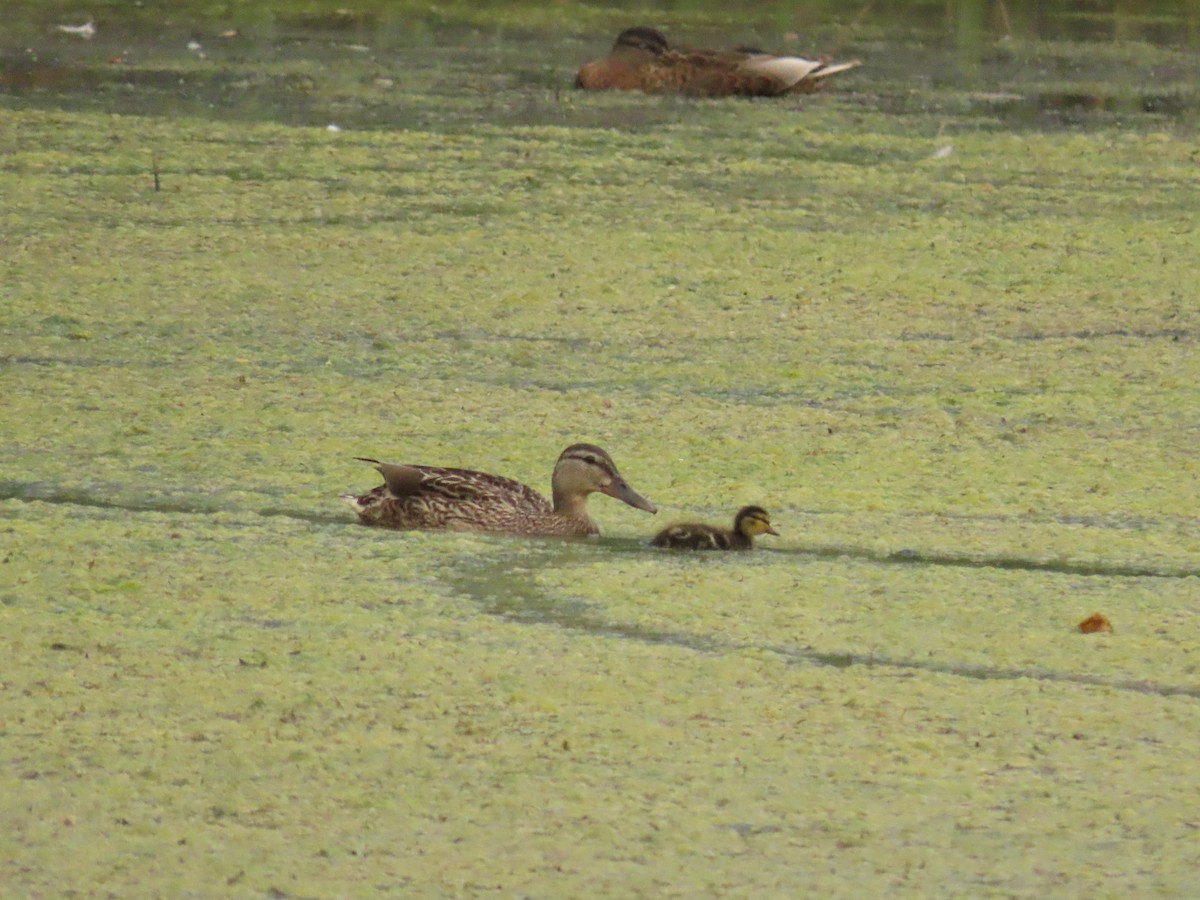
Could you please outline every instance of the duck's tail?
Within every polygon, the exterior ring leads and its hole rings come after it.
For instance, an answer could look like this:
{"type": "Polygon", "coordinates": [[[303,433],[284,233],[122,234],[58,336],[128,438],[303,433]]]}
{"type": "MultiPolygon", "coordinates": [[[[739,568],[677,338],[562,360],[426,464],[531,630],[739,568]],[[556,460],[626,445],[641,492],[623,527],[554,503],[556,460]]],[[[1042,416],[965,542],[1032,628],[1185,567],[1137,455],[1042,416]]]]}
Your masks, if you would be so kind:
{"type": "Polygon", "coordinates": [[[829,63],[812,72],[807,76],[810,80],[822,78],[858,67],[862,65],[861,61],[855,60],[842,63],[829,63]]]}

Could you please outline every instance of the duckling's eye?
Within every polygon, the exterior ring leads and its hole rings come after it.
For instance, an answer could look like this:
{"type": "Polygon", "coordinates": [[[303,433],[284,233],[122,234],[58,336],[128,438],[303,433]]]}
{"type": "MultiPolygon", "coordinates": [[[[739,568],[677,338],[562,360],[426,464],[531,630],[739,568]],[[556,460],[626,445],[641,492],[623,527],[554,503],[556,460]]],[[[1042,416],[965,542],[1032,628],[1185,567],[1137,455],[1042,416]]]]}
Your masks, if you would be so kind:
{"type": "Polygon", "coordinates": [[[584,457],[585,462],[591,465],[597,465],[597,458],[592,455],[588,455],[584,457]]]}

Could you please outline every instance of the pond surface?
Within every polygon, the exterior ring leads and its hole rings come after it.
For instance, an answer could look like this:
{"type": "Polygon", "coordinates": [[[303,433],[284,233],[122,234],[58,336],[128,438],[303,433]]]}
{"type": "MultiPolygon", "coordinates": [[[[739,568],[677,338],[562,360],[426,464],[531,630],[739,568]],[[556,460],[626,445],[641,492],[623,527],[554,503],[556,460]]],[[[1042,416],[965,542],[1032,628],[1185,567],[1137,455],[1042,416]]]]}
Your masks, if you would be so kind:
{"type": "Polygon", "coordinates": [[[316,11],[266,3],[249,15],[213,19],[205,7],[178,6],[166,22],[156,10],[116,5],[103,13],[90,38],[58,30],[89,23],[50,3],[11,17],[0,48],[0,87],[13,101],[44,106],[150,115],[183,115],[361,128],[466,128],[481,121],[530,124],[609,125],[562,102],[580,63],[603,54],[615,32],[635,21],[662,27],[679,43],[715,47],[754,45],[782,52],[865,59],[869,63],[844,82],[853,102],[899,115],[979,116],[1001,127],[1049,127],[1180,120],[1194,122],[1198,106],[1200,15],[1190,2],[1033,4],[958,0],[953,3],[866,4],[852,13],[768,3],[732,18],[714,4],[640,6],[581,17],[578,11],[506,4],[455,7],[384,5],[316,11]]]}
{"type": "Polygon", "coordinates": [[[1196,880],[1194,735],[1200,727],[1200,521],[1196,252],[1198,16],[1193,4],[1014,3],[757,5],[748,18],[721,5],[401,4],[158,6],[97,4],[91,39],[56,28],[86,23],[73,6],[10,3],[0,46],[0,654],[0,745],[11,764],[0,777],[0,879],[30,894],[553,896],[1185,896],[1196,880]],[[363,529],[336,498],[376,483],[358,456],[486,469],[545,490],[558,451],[579,439],[602,444],[659,517],[594,497],[602,539],[577,542],[363,529]],[[698,46],[745,44],[864,60],[828,93],[767,102],[579,93],[569,89],[576,68],[636,22],[698,46]],[[745,503],[763,504],[779,532],[748,554],[670,554],[645,544],[670,519],[726,522],[745,503]],[[1077,624],[1100,611],[1113,632],[1081,635],[1077,624]]]}

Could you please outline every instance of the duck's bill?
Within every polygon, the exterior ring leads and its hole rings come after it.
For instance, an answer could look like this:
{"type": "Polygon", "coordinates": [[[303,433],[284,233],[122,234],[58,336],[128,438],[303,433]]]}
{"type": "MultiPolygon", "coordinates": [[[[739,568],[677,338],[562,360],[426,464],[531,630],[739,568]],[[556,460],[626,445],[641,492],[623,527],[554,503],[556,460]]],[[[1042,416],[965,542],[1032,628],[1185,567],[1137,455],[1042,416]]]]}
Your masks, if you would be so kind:
{"type": "Polygon", "coordinates": [[[777,536],[779,536],[779,532],[773,527],[768,526],[765,533],[777,536]]]}
{"type": "Polygon", "coordinates": [[[644,510],[652,514],[656,514],[657,508],[633,489],[620,477],[616,477],[605,487],[601,488],[602,492],[633,507],[644,510]]]}

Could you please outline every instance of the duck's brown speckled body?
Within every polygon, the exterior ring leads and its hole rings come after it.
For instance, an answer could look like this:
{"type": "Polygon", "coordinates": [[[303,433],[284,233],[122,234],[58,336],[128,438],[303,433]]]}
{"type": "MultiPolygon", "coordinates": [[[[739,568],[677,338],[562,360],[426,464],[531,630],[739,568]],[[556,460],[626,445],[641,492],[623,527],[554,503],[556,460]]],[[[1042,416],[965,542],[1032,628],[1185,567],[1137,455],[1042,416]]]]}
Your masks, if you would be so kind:
{"type": "Polygon", "coordinates": [[[775,96],[792,93],[810,93],[822,87],[831,75],[860,66],[858,61],[840,63],[769,54],[748,50],[718,51],[672,48],[661,33],[652,28],[640,26],[620,32],[608,57],[585,64],[579,69],[575,83],[576,88],[592,90],[623,90],[701,96],[775,96]]]}
{"type": "Polygon", "coordinates": [[[681,523],[669,526],[661,531],[653,538],[652,543],[657,546],[678,549],[707,550],[752,550],[754,537],[760,534],[778,535],[777,531],[772,527],[767,512],[759,506],[746,506],[739,510],[735,517],[732,530],[702,523],[681,523]]]}
{"type": "Polygon", "coordinates": [[[507,478],[477,471],[454,468],[382,463],[374,459],[359,458],[375,464],[385,483],[362,495],[345,495],[341,498],[354,508],[363,524],[400,529],[443,530],[555,536],[588,536],[600,533],[587,511],[587,496],[595,491],[607,494],[653,514],[657,508],[626,484],[606,451],[591,444],[576,444],[564,449],[557,462],[552,478],[553,503],[525,484],[507,478]]]}

